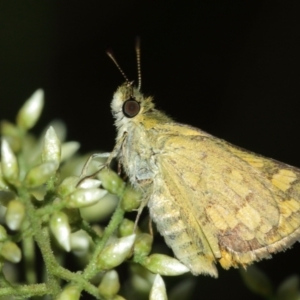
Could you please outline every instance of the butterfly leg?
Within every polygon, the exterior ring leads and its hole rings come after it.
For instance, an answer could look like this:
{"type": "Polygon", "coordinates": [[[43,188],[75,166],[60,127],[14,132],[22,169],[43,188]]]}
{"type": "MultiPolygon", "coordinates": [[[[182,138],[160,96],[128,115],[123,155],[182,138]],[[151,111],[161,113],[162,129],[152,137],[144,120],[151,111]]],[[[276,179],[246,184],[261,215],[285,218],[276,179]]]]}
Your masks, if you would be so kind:
{"type": "Polygon", "coordinates": [[[121,162],[119,161],[118,161],[118,172],[117,172],[120,177],[122,170],[121,162]]]}
{"type": "Polygon", "coordinates": [[[81,178],[87,177],[86,174],[89,166],[93,159],[98,158],[107,158],[112,154],[108,152],[106,153],[96,153],[91,155],[88,159],[84,165],[84,166],[81,172],[80,177],[81,178]]]}
{"type": "Polygon", "coordinates": [[[79,178],[80,178],[79,183],[78,181],[77,187],[84,179],[88,178],[92,178],[96,176],[104,167],[108,168],[109,167],[111,162],[119,153],[123,143],[128,133],[124,133],[123,137],[118,142],[115,146],[112,152],[102,153],[96,153],[91,155],[88,159],[86,163],[85,163],[79,178]],[[86,175],[89,166],[91,162],[91,161],[96,158],[107,158],[107,160],[105,164],[100,167],[97,171],[90,175],[86,175]]]}
{"type": "Polygon", "coordinates": [[[135,221],[133,233],[134,231],[135,233],[138,223],[139,220],[143,210],[147,204],[148,202],[148,198],[147,200],[143,199],[141,202],[141,203],[138,209],[137,210],[137,215],[135,221]]]}
{"type": "Polygon", "coordinates": [[[153,232],[152,219],[149,217],[148,227],[150,235],[153,237],[153,232]]]}
{"type": "MultiPolygon", "coordinates": [[[[148,203],[150,198],[151,193],[151,189],[152,181],[148,180],[145,180],[144,183],[144,188],[141,188],[145,191],[147,191],[148,192],[144,192],[144,194],[142,198],[141,203],[138,209],[137,210],[137,215],[135,220],[134,231],[134,233],[137,227],[138,223],[138,222],[143,211],[143,210],[148,203]]],[[[151,234],[152,234],[152,229],[150,230],[151,234]]]]}

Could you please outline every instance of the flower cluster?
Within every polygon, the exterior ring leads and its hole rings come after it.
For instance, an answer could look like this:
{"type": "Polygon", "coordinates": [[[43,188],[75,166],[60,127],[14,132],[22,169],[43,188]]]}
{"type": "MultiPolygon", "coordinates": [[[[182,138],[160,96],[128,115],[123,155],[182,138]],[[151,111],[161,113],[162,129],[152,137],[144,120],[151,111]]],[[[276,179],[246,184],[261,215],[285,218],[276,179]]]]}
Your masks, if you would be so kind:
{"type": "Polygon", "coordinates": [[[94,178],[85,177],[81,170],[93,172],[99,169],[99,162],[93,162],[83,167],[87,157],[76,154],[80,144],[76,142],[65,142],[65,129],[63,124],[59,122],[52,123],[38,140],[29,132],[40,117],[44,103],[43,90],[38,90],[25,103],[18,113],[15,124],[7,121],[1,121],[0,205],[0,296],[14,296],[20,298],[28,298],[36,296],[51,295],[56,299],[79,299],[83,290],[98,299],[124,299],[119,293],[123,293],[116,267],[126,261],[131,262],[131,286],[141,289],[141,281],[143,293],[150,293],[150,299],[167,299],[164,283],[160,275],[174,276],[188,272],[187,268],[176,259],[163,254],[151,254],[153,236],[142,232],[133,221],[124,218],[125,213],[135,210],[141,205],[141,194],[130,187],[115,173],[104,165],[94,178]],[[76,257],[78,272],[71,272],[66,265],[68,252],[76,257]],[[90,224],[104,221],[113,213],[109,223],[104,227],[90,224]],[[37,258],[37,247],[42,256],[42,263],[37,258]],[[46,278],[43,283],[40,277],[46,278]],[[62,287],[62,282],[68,283],[62,287]]]}

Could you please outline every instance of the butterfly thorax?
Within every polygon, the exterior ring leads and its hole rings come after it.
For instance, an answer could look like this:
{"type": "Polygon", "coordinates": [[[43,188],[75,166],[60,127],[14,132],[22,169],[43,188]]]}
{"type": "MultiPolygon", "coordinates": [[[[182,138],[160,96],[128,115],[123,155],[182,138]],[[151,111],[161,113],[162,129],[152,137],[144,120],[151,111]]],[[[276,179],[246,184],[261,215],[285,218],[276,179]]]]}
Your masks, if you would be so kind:
{"type": "Polygon", "coordinates": [[[117,137],[117,142],[122,140],[122,144],[119,151],[118,158],[125,170],[132,184],[136,187],[140,188],[147,182],[151,181],[158,172],[156,161],[157,156],[160,150],[156,148],[156,142],[158,138],[158,130],[156,130],[156,126],[163,123],[172,122],[172,120],[163,113],[155,109],[154,106],[152,97],[144,97],[141,92],[127,83],[123,84],[125,85],[120,86],[114,95],[111,105],[113,115],[115,119],[115,123],[118,132],[117,137]],[[129,100],[138,102],[139,108],[139,112],[133,117],[128,117],[124,111],[124,103],[129,100]]]}

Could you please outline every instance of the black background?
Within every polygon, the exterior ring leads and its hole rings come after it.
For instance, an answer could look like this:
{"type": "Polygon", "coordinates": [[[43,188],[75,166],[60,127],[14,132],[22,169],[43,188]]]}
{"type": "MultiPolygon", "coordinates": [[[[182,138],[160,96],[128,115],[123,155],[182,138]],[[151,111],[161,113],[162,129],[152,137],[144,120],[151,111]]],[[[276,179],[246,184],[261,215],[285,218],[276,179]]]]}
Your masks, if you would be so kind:
{"type": "MultiPolygon", "coordinates": [[[[111,47],[129,79],[136,79],[136,66],[134,48],[135,37],[140,35],[142,43],[142,90],[145,94],[154,95],[157,106],[178,121],[190,124],[247,149],[300,167],[299,120],[300,42],[300,5],[298,1],[212,1],[0,1],[0,119],[6,118],[13,121],[19,107],[36,89],[42,87],[46,94],[46,105],[41,119],[35,131],[39,132],[48,122],[55,118],[64,119],[68,128],[68,140],[77,140],[82,144],[82,152],[94,150],[110,151],[114,146],[115,131],[110,110],[110,101],[117,86],[123,82],[121,75],[105,54],[106,48],[111,47]]],[[[260,299],[245,288],[236,270],[222,271],[218,280],[201,276],[197,278],[197,291],[193,299],[260,299]]],[[[285,277],[300,272],[300,249],[299,245],[285,253],[276,255],[273,259],[258,264],[270,277],[276,287],[285,277]]]]}

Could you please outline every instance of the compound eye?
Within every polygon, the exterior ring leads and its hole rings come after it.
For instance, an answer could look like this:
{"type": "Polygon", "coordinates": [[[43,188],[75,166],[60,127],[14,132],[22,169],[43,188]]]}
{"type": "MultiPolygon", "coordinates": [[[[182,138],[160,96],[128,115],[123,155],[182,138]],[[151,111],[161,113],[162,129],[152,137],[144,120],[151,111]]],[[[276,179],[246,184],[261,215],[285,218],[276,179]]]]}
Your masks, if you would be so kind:
{"type": "Polygon", "coordinates": [[[123,107],[123,112],[126,117],[131,118],[135,117],[140,111],[140,104],[135,100],[131,98],[131,99],[128,100],[124,102],[123,107]]]}

